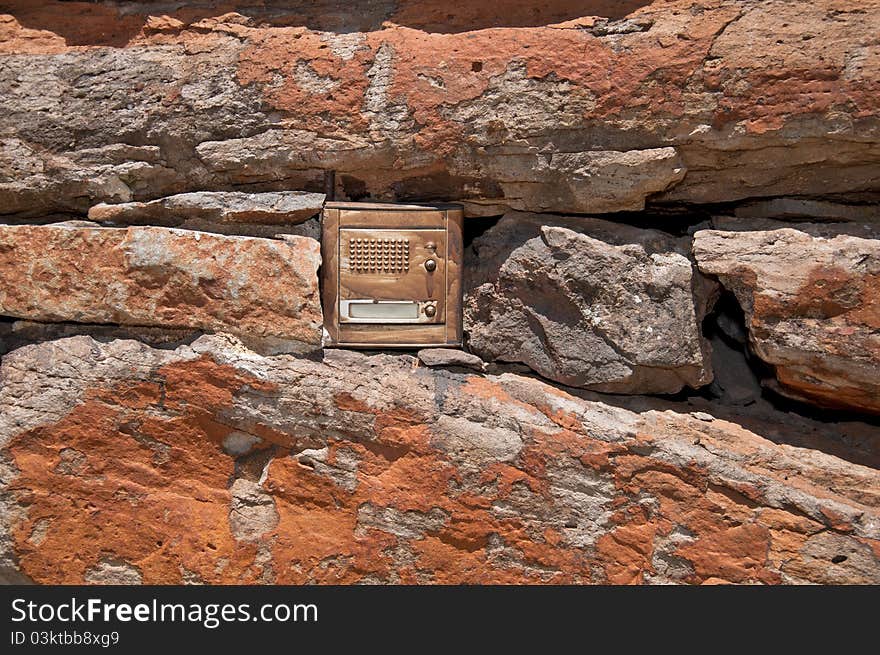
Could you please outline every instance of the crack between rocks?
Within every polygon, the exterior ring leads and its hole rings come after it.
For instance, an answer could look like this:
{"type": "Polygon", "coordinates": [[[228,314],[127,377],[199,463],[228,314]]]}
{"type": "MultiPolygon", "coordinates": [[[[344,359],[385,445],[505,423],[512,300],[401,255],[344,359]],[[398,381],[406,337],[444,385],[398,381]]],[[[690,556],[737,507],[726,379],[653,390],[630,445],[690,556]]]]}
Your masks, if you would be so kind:
{"type": "Polygon", "coordinates": [[[740,10],[738,14],[723,25],[712,37],[712,44],[707,52],[707,57],[711,56],[711,51],[714,46],[716,41],[723,36],[726,31],[748,13],[750,9],[749,7],[745,7],[740,10]]]}

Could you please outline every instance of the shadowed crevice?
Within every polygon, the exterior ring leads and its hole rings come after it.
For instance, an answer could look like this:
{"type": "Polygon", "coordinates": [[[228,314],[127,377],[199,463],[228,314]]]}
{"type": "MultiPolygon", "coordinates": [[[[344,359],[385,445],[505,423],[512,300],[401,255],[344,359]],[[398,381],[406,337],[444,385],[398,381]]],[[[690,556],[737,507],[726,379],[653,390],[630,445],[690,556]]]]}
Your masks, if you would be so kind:
{"type": "Polygon", "coordinates": [[[232,3],[210,0],[183,3],[164,0],[143,0],[137,3],[97,1],[84,2],[9,0],[0,7],[0,11],[11,14],[25,28],[48,31],[64,38],[67,46],[99,46],[124,47],[148,26],[150,16],[170,16],[182,23],[179,29],[205,19],[221,16],[232,10],[254,23],[276,26],[305,26],[312,30],[342,33],[379,31],[386,21],[426,32],[446,34],[505,27],[537,27],[560,23],[587,16],[596,17],[607,30],[607,21],[620,20],[640,8],[651,4],[651,0],[546,0],[540,3],[530,3],[519,0],[497,0],[491,4],[474,3],[469,0],[449,0],[443,3],[426,0],[362,0],[353,12],[350,3],[333,0],[244,1],[232,3]]]}

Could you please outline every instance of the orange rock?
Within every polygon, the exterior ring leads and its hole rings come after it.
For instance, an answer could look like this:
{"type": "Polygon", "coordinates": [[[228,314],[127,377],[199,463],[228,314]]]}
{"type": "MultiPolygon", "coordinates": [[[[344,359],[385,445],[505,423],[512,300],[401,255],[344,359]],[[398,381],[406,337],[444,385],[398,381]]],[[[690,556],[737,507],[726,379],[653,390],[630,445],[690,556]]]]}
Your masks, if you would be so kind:
{"type": "Polygon", "coordinates": [[[520,3],[509,0],[479,7],[462,1],[406,0],[352,9],[344,3],[301,4],[290,10],[273,4],[216,1],[175,9],[105,3],[11,0],[0,15],[0,52],[9,55],[4,138],[0,145],[0,197],[6,213],[27,215],[86,211],[93,203],[142,201],[177,193],[260,183],[265,189],[322,188],[323,170],[338,171],[339,198],[462,199],[473,214],[499,214],[505,209],[585,213],[640,210],[648,197],[689,203],[730,201],[748,197],[860,192],[872,188],[880,72],[872,63],[878,8],[872,0],[744,3],[733,0],[520,3]]]}
{"type": "Polygon", "coordinates": [[[12,503],[0,531],[1,557],[36,582],[253,583],[677,583],[880,582],[876,504],[877,472],[817,452],[777,445],[729,423],[704,421],[671,412],[637,414],[575,398],[537,381],[509,374],[485,377],[412,367],[410,358],[331,351],[323,362],[289,356],[260,357],[225,336],[210,336],[175,351],[151,349],[134,341],[96,342],[85,336],[25,347],[6,356],[0,369],[0,446],[15,468],[6,488],[12,503]],[[579,419],[557,422],[563,409],[579,419]]]}
{"type": "Polygon", "coordinates": [[[304,237],[292,237],[284,241],[219,235],[151,227],[113,228],[59,226],[0,226],[0,266],[5,278],[0,294],[0,314],[42,321],[67,321],[224,330],[264,341],[269,349],[313,350],[319,346],[322,320],[317,277],[320,258],[318,242],[304,237]]]}
{"type": "Polygon", "coordinates": [[[695,234],[694,253],[699,267],[705,273],[717,276],[724,286],[735,293],[746,314],[751,346],[759,357],[774,367],[780,391],[789,396],[832,408],[848,408],[876,413],[880,410],[880,274],[875,263],[880,257],[880,241],[841,234],[828,239],[792,229],[749,232],[700,231],[695,234]]]}

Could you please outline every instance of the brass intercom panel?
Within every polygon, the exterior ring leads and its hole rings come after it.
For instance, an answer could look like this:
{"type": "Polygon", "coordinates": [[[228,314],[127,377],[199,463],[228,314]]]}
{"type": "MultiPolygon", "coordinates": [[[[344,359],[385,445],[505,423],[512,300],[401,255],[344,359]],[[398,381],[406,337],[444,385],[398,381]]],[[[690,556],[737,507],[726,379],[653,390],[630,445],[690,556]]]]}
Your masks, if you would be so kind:
{"type": "Polygon", "coordinates": [[[462,326],[461,310],[462,208],[457,205],[409,205],[365,203],[327,202],[322,216],[323,297],[325,346],[386,347],[460,346],[462,326]]]}

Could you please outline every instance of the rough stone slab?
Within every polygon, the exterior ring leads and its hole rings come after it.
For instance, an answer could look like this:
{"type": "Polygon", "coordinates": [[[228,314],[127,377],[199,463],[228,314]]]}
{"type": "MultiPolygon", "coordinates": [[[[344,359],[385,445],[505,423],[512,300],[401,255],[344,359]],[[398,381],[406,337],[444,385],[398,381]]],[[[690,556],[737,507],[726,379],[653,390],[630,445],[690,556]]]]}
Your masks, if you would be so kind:
{"type": "Polygon", "coordinates": [[[556,153],[550,156],[515,154],[490,156],[478,164],[482,173],[497,181],[504,200],[495,206],[527,211],[565,211],[577,206],[579,211],[597,213],[644,209],[646,197],[666,190],[685,178],[686,168],[674,147],[656,148],[624,151],[606,150],[556,153]]]}
{"type": "Polygon", "coordinates": [[[269,342],[273,349],[314,349],[319,346],[322,317],[318,290],[319,244],[305,237],[288,237],[285,241],[218,235],[157,227],[89,228],[63,226],[0,226],[0,269],[5,273],[0,288],[0,315],[45,322],[98,323],[225,331],[269,342]]]}
{"type": "Polygon", "coordinates": [[[880,223],[867,222],[863,221],[829,222],[799,221],[794,222],[768,218],[746,218],[727,216],[712,216],[710,228],[723,231],[749,232],[754,231],[766,231],[782,229],[794,229],[816,237],[833,238],[837,236],[846,235],[868,239],[880,239],[880,223]]]}
{"type": "Polygon", "coordinates": [[[297,191],[258,193],[228,192],[197,192],[178,194],[146,202],[136,202],[113,204],[101,203],[90,208],[88,214],[90,220],[128,225],[153,224],[176,227],[192,219],[214,223],[286,225],[301,223],[321,212],[325,198],[325,194],[297,191]]]}
{"type": "Polygon", "coordinates": [[[5,567],[38,583],[126,582],[285,583],[880,583],[880,479],[877,471],[813,450],[779,445],[727,421],[667,411],[634,412],[578,398],[536,380],[510,374],[488,376],[412,366],[412,357],[331,351],[322,362],[289,356],[261,357],[219,334],[169,352],[130,341],[99,343],[81,336],[22,348],[6,356],[0,369],[0,462],[8,462],[0,498],[0,556],[5,567]]]}
{"type": "Polygon", "coordinates": [[[477,356],[460,350],[448,348],[428,348],[418,351],[417,357],[424,365],[434,367],[442,367],[455,366],[473,369],[481,372],[485,367],[485,363],[477,356]]]}
{"type": "Polygon", "coordinates": [[[32,321],[17,320],[8,323],[4,322],[0,323],[0,355],[24,345],[74,336],[87,335],[101,341],[117,339],[134,339],[158,348],[173,348],[179,345],[193,341],[201,335],[202,331],[185,328],[169,328],[154,326],[129,326],[74,323],[43,323],[32,321]]]}
{"type": "Polygon", "coordinates": [[[572,386],[619,393],[676,393],[686,386],[697,387],[712,381],[709,347],[699,328],[715,288],[696,271],[684,253],[687,241],[674,239],[662,233],[599,220],[510,213],[476,240],[465,258],[465,326],[469,348],[486,361],[522,362],[547,378],[572,386]]]}
{"type": "Polygon", "coordinates": [[[693,251],[700,269],[707,274],[717,276],[723,286],[733,292],[745,312],[751,347],[760,358],[775,367],[780,391],[792,397],[830,407],[880,412],[880,240],[841,235],[830,238],[816,237],[794,228],[766,231],[742,232],[707,230],[695,233],[693,251]]]}
{"type": "Polygon", "coordinates": [[[238,13],[143,3],[63,3],[6,1],[0,23],[0,99],[0,212],[14,215],[84,212],[96,202],[121,203],[207,189],[321,189],[324,171],[337,170],[337,197],[411,200],[462,199],[476,212],[487,206],[565,213],[609,212],[640,208],[648,197],[684,203],[715,203],[757,198],[869,193],[880,189],[880,70],[874,65],[880,8],[875,0],[805,2],[721,0],[579,3],[498,3],[451,12],[438,0],[377,1],[357,12],[338,0],[284,7],[282,3],[253,3],[238,13]]]}

